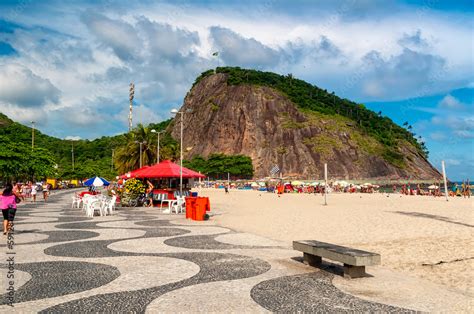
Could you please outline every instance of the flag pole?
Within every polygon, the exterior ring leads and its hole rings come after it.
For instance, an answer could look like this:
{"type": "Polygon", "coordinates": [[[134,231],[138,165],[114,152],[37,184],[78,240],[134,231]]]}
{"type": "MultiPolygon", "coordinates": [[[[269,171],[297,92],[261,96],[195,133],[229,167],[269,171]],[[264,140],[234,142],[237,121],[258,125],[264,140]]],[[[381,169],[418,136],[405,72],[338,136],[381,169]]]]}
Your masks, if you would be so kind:
{"type": "Polygon", "coordinates": [[[328,187],[327,182],[327,163],[325,163],[324,166],[324,175],[325,181],[324,198],[324,205],[327,205],[327,191],[328,187]]]}
{"type": "Polygon", "coordinates": [[[448,196],[447,183],[445,167],[445,162],[446,161],[442,160],[442,170],[444,183],[445,193],[446,201],[448,201],[448,196]]]}

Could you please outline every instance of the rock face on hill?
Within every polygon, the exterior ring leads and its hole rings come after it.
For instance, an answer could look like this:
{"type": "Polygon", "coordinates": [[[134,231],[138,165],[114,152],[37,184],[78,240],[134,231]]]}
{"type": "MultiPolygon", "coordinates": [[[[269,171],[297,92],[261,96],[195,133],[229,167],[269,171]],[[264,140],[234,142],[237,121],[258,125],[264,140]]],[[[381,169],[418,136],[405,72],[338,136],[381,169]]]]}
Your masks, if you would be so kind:
{"type": "MultiPolygon", "coordinates": [[[[317,179],[323,178],[323,163],[328,162],[328,171],[331,178],[357,179],[370,178],[403,179],[407,178],[428,180],[440,178],[440,174],[410,142],[401,142],[398,147],[399,153],[403,154],[403,160],[397,163],[389,162],[385,156],[383,145],[360,129],[357,122],[339,115],[326,115],[318,112],[300,109],[284,95],[273,88],[248,84],[232,85],[227,84],[227,73],[218,73],[202,78],[189,92],[181,109],[193,111],[184,115],[184,137],[185,158],[188,159],[195,155],[207,156],[213,153],[238,154],[249,155],[252,159],[256,177],[269,176],[270,169],[276,164],[282,170],[283,176],[317,179]]],[[[174,138],[179,139],[180,133],[179,118],[168,127],[174,138]]]]}

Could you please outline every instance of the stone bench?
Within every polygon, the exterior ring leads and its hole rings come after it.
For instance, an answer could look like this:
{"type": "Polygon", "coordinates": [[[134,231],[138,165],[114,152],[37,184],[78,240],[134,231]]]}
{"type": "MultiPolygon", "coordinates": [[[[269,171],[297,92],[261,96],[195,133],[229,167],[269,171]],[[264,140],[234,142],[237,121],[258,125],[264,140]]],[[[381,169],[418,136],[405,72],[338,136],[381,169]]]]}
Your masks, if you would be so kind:
{"type": "Polygon", "coordinates": [[[293,241],[293,249],[303,252],[303,257],[304,263],[313,266],[320,266],[323,257],[329,259],[340,262],[344,264],[344,277],[351,278],[357,278],[366,276],[365,270],[365,266],[379,265],[381,261],[380,254],[345,247],[323,242],[311,240],[302,240],[300,241],[293,241]]]}

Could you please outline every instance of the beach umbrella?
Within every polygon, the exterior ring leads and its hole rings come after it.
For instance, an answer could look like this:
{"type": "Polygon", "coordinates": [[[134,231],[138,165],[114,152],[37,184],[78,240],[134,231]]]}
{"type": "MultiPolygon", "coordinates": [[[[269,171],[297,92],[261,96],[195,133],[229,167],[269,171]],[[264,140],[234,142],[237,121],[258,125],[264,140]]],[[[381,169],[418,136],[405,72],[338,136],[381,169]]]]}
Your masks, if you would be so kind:
{"type": "Polygon", "coordinates": [[[439,187],[435,185],[431,185],[427,188],[430,189],[438,189],[439,187]]]}
{"type": "Polygon", "coordinates": [[[252,182],[251,185],[253,187],[257,187],[260,185],[255,182],[252,182]]]}
{"type": "Polygon", "coordinates": [[[91,178],[85,181],[84,184],[84,185],[89,186],[108,186],[110,183],[104,179],[96,176],[96,177],[91,178]]]}
{"type": "Polygon", "coordinates": [[[261,187],[265,186],[265,182],[258,182],[259,186],[263,186],[261,187]]]}
{"type": "Polygon", "coordinates": [[[294,180],[296,181],[292,181],[291,184],[291,185],[296,186],[302,185],[305,184],[301,181],[294,180]]]}

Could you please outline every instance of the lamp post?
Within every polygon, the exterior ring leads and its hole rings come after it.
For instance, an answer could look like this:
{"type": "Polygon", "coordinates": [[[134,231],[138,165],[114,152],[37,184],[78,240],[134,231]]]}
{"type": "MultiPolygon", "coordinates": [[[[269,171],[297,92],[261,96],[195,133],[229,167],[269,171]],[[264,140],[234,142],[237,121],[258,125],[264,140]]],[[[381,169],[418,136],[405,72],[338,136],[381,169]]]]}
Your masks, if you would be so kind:
{"type": "Polygon", "coordinates": [[[114,153],[115,149],[112,149],[112,154],[111,167],[111,171],[113,171],[114,159],[114,153]]]}
{"type": "Polygon", "coordinates": [[[138,143],[140,148],[140,154],[139,159],[140,157],[139,163],[139,167],[142,168],[142,145],[148,143],[145,141],[135,141],[135,143],[138,143]]]}
{"type": "Polygon", "coordinates": [[[159,132],[154,129],[153,130],[152,128],[151,133],[156,133],[157,135],[157,165],[160,161],[160,134],[166,132],[164,131],[159,131],[159,132]]]}
{"type": "Polygon", "coordinates": [[[35,121],[31,121],[32,125],[32,150],[34,147],[34,135],[35,125],[35,121]]]}
{"type": "Polygon", "coordinates": [[[181,124],[180,133],[180,194],[181,198],[183,194],[182,191],[182,173],[183,165],[182,167],[183,161],[183,121],[184,113],[187,112],[191,112],[191,110],[181,111],[176,110],[178,109],[172,109],[171,112],[173,114],[181,114],[181,118],[180,120],[181,124]]]}
{"type": "Polygon", "coordinates": [[[72,157],[72,169],[74,172],[74,147],[73,143],[74,143],[72,140],[71,144],[72,142],[72,147],[71,151],[72,157]]]}

